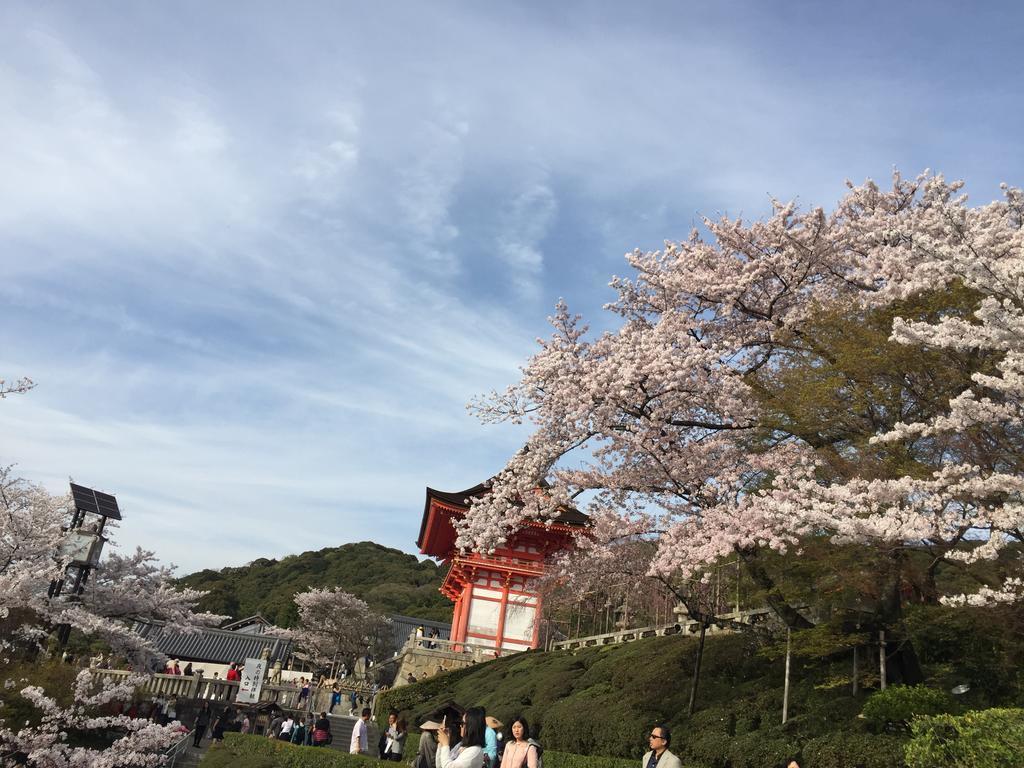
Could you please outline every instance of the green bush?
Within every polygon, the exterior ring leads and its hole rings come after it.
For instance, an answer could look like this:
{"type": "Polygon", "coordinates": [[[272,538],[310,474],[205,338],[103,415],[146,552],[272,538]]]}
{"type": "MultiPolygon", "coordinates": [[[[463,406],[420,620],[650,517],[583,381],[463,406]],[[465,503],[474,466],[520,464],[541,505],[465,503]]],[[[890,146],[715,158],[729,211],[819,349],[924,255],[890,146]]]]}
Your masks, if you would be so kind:
{"type": "MultiPolygon", "coordinates": [[[[203,768],[380,768],[394,767],[394,763],[383,762],[369,757],[349,754],[338,750],[312,747],[301,747],[284,742],[259,736],[226,733],[223,744],[212,746],[202,762],[203,768]]],[[[569,753],[544,750],[544,768],[634,768],[638,761],[604,757],[590,757],[569,753]]],[[[414,751],[407,751],[405,763],[411,761],[414,751]]]]}
{"type": "Polygon", "coordinates": [[[916,718],[911,723],[912,737],[905,749],[906,765],[910,768],[1019,768],[1024,762],[1024,709],[990,709],[970,712],[960,716],[946,714],[916,718]]]}
{"type": "Polygon", "coordinates": [[[882,734],[854,733],[833,732],[806,742],[800,752],[802,759],[801,764],[818,768],[902,768],[905,739],[896,735],[882,734]]]}
{"type": "Polygon", "coordinates": [[[950,696],[942,691],[922,686],[893,686],[875,693],[866,702],[862,711],[864,718],[874,727],[880,729],[892,726],[906,728],[914,716],[948,713],[954,705],[950,696]]]}
{"type": "Polygon", "coordinates": [[[620,758],[606,757],[591,757],[571,753],[548,750],[543,751],[543,760],[545,768],[636,768],[639,760],[628,760],[620,758]]]}
{"type": "Polygon", "coordinates": [[[285,742],[260,736],[226,733],[223,744],[212,746],[202,761],[203,768],[386,768],[395,764],[328,748],[299,746],[285,742]]]}
{"type": "Polygon", "coordinates": [[[26,722],[36,726],[42,718],[42,712],[21,695],[20,691],[29,686],[40,686],[61,705],[67,706],[71,705],[73,684],[79,670],[75,667],[54,661],[36,663],[25,661],[6,666],[0,665],[0,718],[6,719],[8,726],[22,727],[26,722]]]}
{"type": "Polygon", "coordinates": [[[696,729],[691,733],[683,734],[678,731],[673,731],[673,743],[670,748],[679,757],[684,766],[693,766],[697,768],[724,768],[729,762],[729,752],[732,739],[728,734],[720,730],[710,730],[696,729]]]}
{"type": "Polygon", "coordinates": [[[762,768],[779,765],[787,758],[799,753],[798,745],[785,738],[767,738],[763,735],[755,732],[736,737],[730,740],[728,749],[729,765],[733,768],[762,768]]]}

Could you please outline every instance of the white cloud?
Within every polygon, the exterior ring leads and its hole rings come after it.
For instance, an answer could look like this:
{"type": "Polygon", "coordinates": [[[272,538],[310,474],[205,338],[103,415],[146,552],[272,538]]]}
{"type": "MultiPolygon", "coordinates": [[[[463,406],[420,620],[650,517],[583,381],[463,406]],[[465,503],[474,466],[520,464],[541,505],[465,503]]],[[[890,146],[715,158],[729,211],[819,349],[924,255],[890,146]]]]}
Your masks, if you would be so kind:
{"type": "MultiPolygon", "coordinates": [[[[470,396],[514,381],[555,296],[575,293],[573,306],[593,316],[624,250],[684,235],[700,213],[763,213],[768,193],[828,204],[846,177],[884,176],[894,163],[911,172],[928,165],[967,174],[974,190],[1023,177],[1015,80],[966,67],[937,91],[933,73],[947,66],[939,47],[905,55],[894,87],[889,44],[856,24],[829,29],[857,45],[826,44],[815,19],[778,19],[751,3],[729,13],[658,6],[471,7],[443,2],[359,10],[338,4],[240,14],[241,6],[203,6],[201,14],[146,4],[116,8],[7,3],[0,11],[0,293],[6,311],[0,376],[37,378],[38,390],[0,405],[3,461],[20,461],[26,473],[59,488],[70,474],[119,494],[131,508],[119,538],[145,544],[189,567],[210,566],[370,537],[412,548],[425,485],[465,488],[497,470],[522,433],[478,428],[462,411],[470,396]],[[303,522],[296,537],[280,536],[282,515],[303,522]]],[[[891,20],[911,39],[920,19],[891,20]]]]}
{"type": "Polygon", "coordinates": [[[543,277],[544,256],[541,245],[556,217],[558,206],[557,200],[552,190],[542,178],[528,180],[503,211],[501,229],[498,235],[498,252],[510,269],[512,279],[518,293],[527,300],[536,300],[540,294],[540,282],[543,277]]]}

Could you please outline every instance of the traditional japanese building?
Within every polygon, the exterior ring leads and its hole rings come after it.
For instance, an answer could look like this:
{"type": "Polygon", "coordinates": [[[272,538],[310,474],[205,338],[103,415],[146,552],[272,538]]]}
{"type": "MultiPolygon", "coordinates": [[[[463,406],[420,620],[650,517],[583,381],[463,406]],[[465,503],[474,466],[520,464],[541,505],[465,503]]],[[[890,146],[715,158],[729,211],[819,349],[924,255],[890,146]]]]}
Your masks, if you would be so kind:
{"type": "Polygon", "coordinates": [[[550,520],[529,520],[499,549],[492,553],[460,553],[455,545],[456,535],[452,522],[466,514],[473,498],[490,492],[485,483],[460,492],[450,493],[427,488],[423,518],[417,543],[422,554],[441,559],[450,566],[440,591],[455,603],[451,631],[451,640],[491,647],[505,651],[519,651],[538,647],[542,599],[535,585],[550,557],[571,547],[573,538],[588,524],[588,518],[577,510],[566,507],[550,520]]]}

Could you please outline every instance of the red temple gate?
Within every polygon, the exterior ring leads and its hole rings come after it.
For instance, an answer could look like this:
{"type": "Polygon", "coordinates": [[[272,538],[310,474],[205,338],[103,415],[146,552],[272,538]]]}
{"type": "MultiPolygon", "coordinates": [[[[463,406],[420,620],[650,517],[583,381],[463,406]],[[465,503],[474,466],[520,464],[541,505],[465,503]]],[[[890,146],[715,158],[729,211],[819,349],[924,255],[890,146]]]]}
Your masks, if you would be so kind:
{"type": "Polygon", "coordinates": [[[499,651],[519,651],[538,647],[542,600],[535,583],[543,573],[548,557],[572,547],[572,538],[588,524],[588,517],[574,509],[564,509],[550,521],[529,521],[509,538],[505,545],[492,553],[460,553],[456,547],[453,520],[462,517],[469,508],[472,498],[486,494],[489,488],[482,484],[458,493],[449,493],[427,488],[425,508],[418,542],[421,553],[444,560],[450,567],[440,591],[454,602],[451,641],[492,647],[499,651]]]}

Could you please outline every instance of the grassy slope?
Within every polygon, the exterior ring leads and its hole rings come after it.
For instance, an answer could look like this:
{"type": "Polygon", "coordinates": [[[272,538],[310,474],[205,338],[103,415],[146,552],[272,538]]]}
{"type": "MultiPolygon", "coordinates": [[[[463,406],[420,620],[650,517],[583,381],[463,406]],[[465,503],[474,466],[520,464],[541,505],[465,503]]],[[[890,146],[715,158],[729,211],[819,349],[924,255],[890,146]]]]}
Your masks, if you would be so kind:
{"type": "MultiPolygon", "coordinates": [[[[784,663],[764,657],[756,640],[742,636],[724,636],[708,640],[696,715],[685,716],[696,646],[694,638],[657,638],[625,645],[550,653],[531,652],[473,667],[389,692],[384,701],[418,718],[450,698],[464,705],[479,704],[507,723],[518,712],[541,727],[541,739],[547,748],[580,754],[639,757],[646,743],[646,731],[654,722],[667,721],[675,732],[673,749],[690,765],[723,766],[728,758],[733,768],[771,766],[789,753],[800,752],[816,766],[856,765],[847,756],[857,754],[865,766],[897,766],[900,736],[870,734],[858,717],[865,695],[854,698],[849,693],[850,655],[794,662],[789,724],[781,726],[784,663]]],[[[931,684],[946,690],[955,682],[971,682],[972,688],[962,706],[977,707],[1023,702],[1020,667],[1024,642],[1012,620],[995,621],[991,613],[922,608],[911,616],[910,626],[931,684]]]]}
{"type": "Polygon", "coordinates": [[[296,618],[293,595],[310,587],[339,586],[366,601],[375,610],[449,622],[451,615],[451,605],[438,591],[444,573],[432,560],[420,561],[414,556],[370,542],[361,542],[284,557],[280,561],[262,558],[242,567],[200,571],[181,578],[179,584],[210,592],[199,604],[201,609],[239,618],[259,613],[280,626],[291,626],[296,618]]]}

